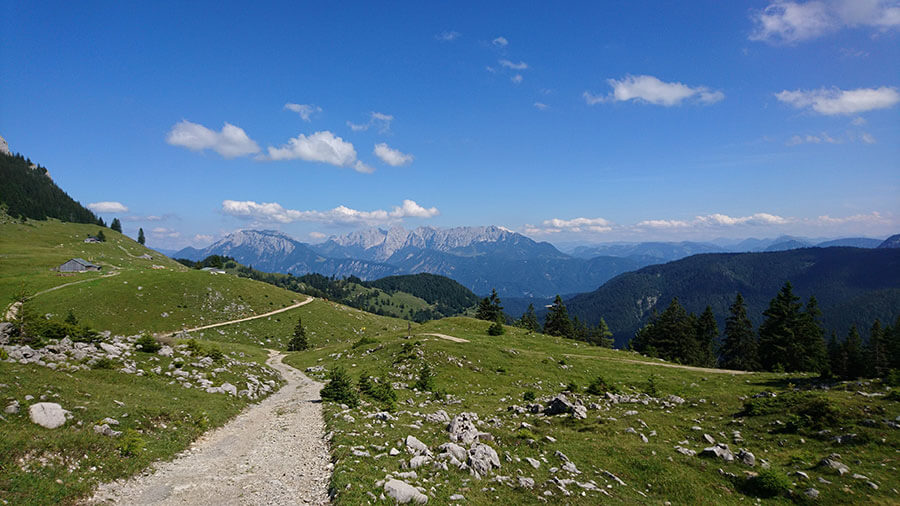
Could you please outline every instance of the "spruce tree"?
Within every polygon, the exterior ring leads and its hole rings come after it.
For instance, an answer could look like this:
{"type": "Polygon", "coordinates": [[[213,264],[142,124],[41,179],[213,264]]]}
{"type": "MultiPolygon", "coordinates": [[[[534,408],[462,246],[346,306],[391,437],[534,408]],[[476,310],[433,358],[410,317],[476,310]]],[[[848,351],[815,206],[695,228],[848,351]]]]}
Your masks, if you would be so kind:
{"type": "Polygon", "coordinates": [[[535,332],[540,332],[540,325],[536,315],[535,310],[533,303],[530,303],[527,309],[518,322],[518,326],[527,330],[535,332]]]}
{"type": "Polygon", "coordinates": [[[824,329],[818,319],[821,314],[815,297],[811,296],[808,301],[802,317],[801,331],[797,335],[798,342],[795,349],[798,354],[796,368],[801,371],[823,372],[827,367],[827,353],[824,338],[824,329]]]}
{"type": "Polygon", "coordinates": [[[714,367],[716,363],[715,347],[719,337],[719,332],[715,318],[710,306],[708,305],[697,321],[696,333],[696,337],[698,348],[698,352],[696,364],[705,367],[714,367]]]}
{"type": "Polygon", "coordinates": [[[503,308],[499,297],[495,289],[492,289],[491,295],[481,300],[476,313],[476,318],[483,320],[495,322],[500,318],[503,317],[503,308]]]}
{"type": "Polygon", "coordinates": [[[288,351],[301,351],[306,350],[310,347],[307,339],[305,329],[302,324],[302,319],[298,317],[298,321],[294,331],[294,334],[288,345],[288,351]]]}
{"type": "Polygon", "coordinates": [[[613,335],[604,319],[601,317],[600,321],[597,326],[591,330],[590,341],[592,344],[606,348],[613,348],[614,344],[613,335]]]}
{"type": "Polygon", "coordinates": [[[793,292],[791,283],[787,281],[776,297],[771,300],[768,308],[764,312],[765,319],[759,328],[759,353],[761,365],[765,370],[773,370],[782,369],[788,371],[794,371],[799,370],[798,364],[801,357],[798,357],[798,335],[803,326],[800,299],[793,292]]]}
{"type": "Polygon", "coordinates": [[[146,244],[145,243],[145,237],[144,232],[142,228],[139,228],[138,237],[137,242],[142,245],[146,244]]]}
{"type": "Polygon", "coordinates": [[[842,344],[838,340],[836,334],[832,331],[830,338],[827,345],[827,351],[829,359],[829,370],[827,371],[831,377],[842,378],[846,375],[846,358],[842,344]]]}
{"type": "Polygon", "coordinates": [[[699,347],[696,334],[697,318],[693,315],[688,313],[675,297],[663,313],[653,316],[648,324],[638,331],[631,345],[636,350],[642,353],[686,364],[699,364],[699,347]]]}
{"type": "Polygon", "coordinates": [[[867,350],[867,361],[871,369],[872,376],[879,377],[884,377],[888,372],[890,363],[885,335],[885,329],[882,328],[880,321],[876,319],[870,330],[870,335],[867,350]]]}
{"type": "Polygon", "coordinates": [[[866,366],[865,355],[862,344],[861,338],[855,325],[853,325],[850,330],[846,339],[843,345],[843,353],[846,358],[846,369],[844,377],[848,379],[854,379],[864,377],[866,372],[866,366]]]}
{"type": "Polygon", "coordinates": [[[99,230],[97,236],[96,236],[99,241],[101,242],[105,242],[106,240],[106,238],[104,232],[101,230],[99,230]]]}
{"type": "Polygon", "coordinates": [[[567,310],[560,296],[556,295],[555,299],[546,316],[544,326],[544,333],[555,336],[562,336],[569,337],[573,335],[573,326],[568,314],[567,310]]]}
{"type": "Polygon", "coordinates": [[[122,230],[121,223],[118,218],[114,218],[110,226],[110,229],[117,232],[122,233],[122,230]]]}
{"type": "Polygon", "coordinates": [[[729,315],[726,319],[725,325],[724,340],[720,352],[720,364],[721,368],[753,371],[759,369],[758,352],[758,344],[751,322],[748,317],[746,308],[742,294],[738,293],[733,304],[729,307],[729,315]]]}

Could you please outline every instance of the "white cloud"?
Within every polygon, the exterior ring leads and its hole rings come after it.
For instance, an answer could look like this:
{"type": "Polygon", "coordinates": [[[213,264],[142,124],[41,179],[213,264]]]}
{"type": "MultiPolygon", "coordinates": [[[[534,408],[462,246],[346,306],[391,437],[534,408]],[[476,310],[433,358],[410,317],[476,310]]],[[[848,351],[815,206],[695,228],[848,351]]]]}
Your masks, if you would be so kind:
{"type": "Polygon", "coordinates": [[[286,103],[284,107],[286,109],[297,113],[304,121],[309,122],[311,121],[311,117],[313,114],[322,112],[322,108],[311,104],[306,104],[286,103]]]}
{"type": "Polygon", "coordinates": [[[180,232],[178,232],[172,229],[161,227],[156,227],[151,230],[151,234],[157,238],[177,238],[181,236],[180,232]]]}
{"type": "Polygon", "coordinates": [[[533,103],[534,107],[538,109],[539,110],[545,110],[549,108],[550,107],[546,104],[538,101],[533,103]]]}
{"type": "Polygon", "coordinates": [[[860,138],[864,143],[869,144],[874,144],[877,142],[875,138],[870,133],[864,132],[863,131],[860,138]]]}
{"type": "Polygon", "coordinates": [[[645,220],[636,224],[635,227],[642,228],[652,228],[663,229],[682,228],[689,227],[691,223],[681,220],[645,220]]]}
{"type": "Polygon", "coordinates": [[[440,41],[449,42],[455,40],[461,36],[460,32],[452,31],[445,31],[435,35],[435,38],[440,41]]]}
{"type": "Polygon", "coordinates": [[[357,124],[347,121],[347,125],[354,131],[365,131],[374,126],[378,126],[379,132],[384,133],[390,131],[391,122],[394,120],[394,116],[377,112],[372,112],[368,122],[363,124],[357,124]]]}
{"type": "Polygon", "coordinates": [[[808,134],[804,136],[800,135],[793,135],[785,144],[788,146],[794,146],[806,143],[813,144],[827,143],[832,144],[836,144],[841,143],[841,141],[832,137],[827,132],[823,132],[818,135],[810,135],[808,134]]]}
{"type": "Polygon", "coordinates": [[[220,132],[216,132],[198,124],[183,120],[173,126],[166,138],[168,144],[184,147],[194,151],[201,151],[207,149],[211,149],[225,158],[232,158],[257,153],[261,150],[256,142],[249,138],[243,129],[226,122],[220,132]]]}
{"type": "Polygon", "coordinates": [[[524,70],[529,68],[528,64],[523,61],[518,62],[520,63],[515,63],[509,60],[505,59],[499,60],[499,64],[504,67],[514,70],[524,70]]]}
{"type": "Polygon", "coordinates": [[[777,99],[798,109],[810,108],[814,111],[824,115],[850,115],[873,110],[890,108],[900,102],[900,94],[896,88],[890,87],[882,87],[878,88],[861,88],[853,90],[842,90],[835,88],[828,89],[784,91],[774,94],[777,99]]]}
{"type": "Polygon", "coordinates": [[[508,41],[505,37],[500,36],[496,38],[491,42],[496,46],[503,47],[507,46],[509,42],[508,41]]]}
{"type": "Polygon", "coordinates": [[[866,120],[864,118],[860,117],[855,117],[851,122],[852,125],[857,126],[862,126],[866,124],[866,120]]]}
{"type": "Polygon", "coordinates": [[[241,201],[225,200],[222,204],[222,210],[226,214],[239,218],[271,223],[314,222],[335,225],[354,225],[359,224],[372,225],[399,221],[405,218],[430,218],[440,214],[436,207],[424,208],[414,201],[406,199],[400,206],[393,207],[391,211],[382,210],[366,211],[358,211],[342,205],[328,211],[302,211],[283,208],[279,203],[259,203],[252,201],[241,201]]]}
{"type": "Polygon", "coordinates": [[[812,39],[843,28],[867,27],[882,31],[900,27],[900,3],[895,0],[817,0],[802,2],[775,0],[762,10],[754,12],[751,17],[756,29],[749,35],[750,40],[789,44],[812,39]]]}
{"type": "Polygon", "coordinates": [[[123,213],[128,212],[128,207],[119,202],[113,201],[102,201],[100,202],[90,203],[86,206],[91,210],[97,213],[123,213]]]}
{"type": "Polygon", "coordinates": [[[520,84],[523,80],[523,76],[520,74],[516,74],[510,78],[512,82],[516,84],[520,84]]]}
{"type": "Polygon", "coordinates": [[[610,79],[606,80],[613,90],[607,97],[594,95],[587,91],[583,93],[584,100],[590,105],[608,101],[627,101],[631,100],[669,107],[681,104],[685,99],[692,99],[703,104],[712,104],[724,99],[724,92],[712,90],[704,86],[691,87],[679,82],[665,82],[653,76],[645,75],[634,76],[627,75],[622,80],[610,79]]]}
{"type": "Polygon", "coordinates": [[[310,238],[315,240],[319,240],[323,239],[327,237],[326,234],[317,231],[313,231],[308,234],[310,238]]]}
{"type": "Polygon", "coordinates": [[[839,218],[834,218],[828,215],[819,216],[815,221],[817,224],[824,225],[839,225],[848,223],[865,224],[888,224],[892,221],[878,212],[873,212],[868,214],[860,214],[839,218]]]}
{"type": "Polygon", "coordinates": [[[214,239],[212,235],[204,234],[196,234],[193,238],[193,243],[207,244],[211,243],[214,239]]]}
{"type": "Polygon", "coordinates": [[[702,216],[697,216],[694,223],[699,225],[720,226],[753,225],[779,225],[788,223],[789,220],[780,216],[764,213],[757,213],[749,216],[739,217],[733,217],[723,214],[718,213],[702,216]]]}
{"type": "Polygon", "coordinates": [[[336,136],[329,131],[320,131],[308,136],[301,134],[289,140],[287,144],[277,148],[270,146],[268,150],[268,160],[286,160],[299,159],[307,161],[326,163],[340,167],[351,167],[360,172],[368,173],[375,170],[358,160],[356,151],[353,145],[336,136]]]}
{"type": "Polygon", "coordinates": [[[380,143],[375,145],[374,154],[385,163],[392,166],[400,166],[408,164],[412,162],[414,158],[413,155],[404,153],[398,150],[390,148],[386,143],[380,143]]]}
{"type": "Polygon", "coordinates": [[[525,228],[526,233],[538,235],[543,234],[555,234],[563,232],[571,232],[575,233],[586,232],[593,232],[598,233],[607,232],[612,230],[612,223],[601,217],[593,218],[578,217],[573,219],[567,220],[555,218],[542,221],[542,227],[538,227],[533,225],[526,225],[525,228]]]}

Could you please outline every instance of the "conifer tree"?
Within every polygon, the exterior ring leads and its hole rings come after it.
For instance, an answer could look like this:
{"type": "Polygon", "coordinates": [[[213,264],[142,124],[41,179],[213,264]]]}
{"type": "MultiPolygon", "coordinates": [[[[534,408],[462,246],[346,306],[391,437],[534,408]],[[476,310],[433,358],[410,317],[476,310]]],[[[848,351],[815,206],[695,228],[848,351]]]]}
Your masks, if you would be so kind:
{"type": "Polygon", "coordinates": [[[302,319],[298,318],[297,324],[294,331],[294,334],[288,345],[288,351],[302,351],[308,349],[309,345],[305,330],[302,324],[302,319]]]}
{"type": "Polygon", "coordinates": [[[796,366],[800,357],[797,357],[798,349],[798,334],[802,330],[803,324],[799,299],[793,292],[791,283],[787,281],[776,297],[771,300],[768,308],[764,312],[765,319],[759,328],[759,353],[761,365],[765,370],[775,370],[781,368],[788,371],[795,371],[800,369],[796,366]]]}
{"type": "Polygon", "coordinates": [[[481,300],[476,313],[476,318],[483,320],[495,322],[500,318],[503,317],[503,308],[501,304],[501,301],[495,289],[492,289],[491,295],[481,300]]]}
{"type": "Polygon", "coordinates": [[[738,293],[733,304],[729,307],[729,315],[726,319],[725,326],[724,339],[721,349],[720,366],[727,369],[746,370],[752,371],[759,369],[757,340],[751,322],[748,317],[742,293],[738,293]]]}
{"type": "Polygon", "coordinates": [[[110,226],[110,229],[117,232],[122,233],[122,230],[121,223],[118,218],[114,218],[110,226]]]}
{"type": "Polygon", "coordinates": [[[555,336],[563,336],[568,337],[572,336],[574,331],[572,323],[569,317],[568,312],[559,294],[557,294],[551,307],[550,307],[545,319],[544,328],[544,333],[555,336]]]}
{"type": "Polygon", "coordinates": [[[137,242],[142,245],[146,244],[145,243],[145,237],[144,232],[142,228],[139,228],[138,237],[137,242]]]}
{"type": "Polygon", "coordinates": [[[693,315],[688,313],[675,297],[663,313],[653,316],[648,324],[637,333],[631,346],[639,352],[686,364],[699,364],[699,346],[697,340],[697,318],[693,315]]]}
{"type": "Polygon", "coordinates": [[[715,317],[710,306],[708,305],[697,321],[696,333],[696,337],[698,349],[696,364],[706,367],[714,367],[716,363],[715,347],[719,337],[719,331],[715,317]]]}
{"type": "Polygon", "coordinates": [[[846,358],[846,369],[844,377],[850,379],[854,379],[864,377],[866,370],[865,355],[862,344],[861,338],[855,325],[853,325],[850,330],[846,339],[843,344],[843,353],[846,358]]]}
{"type": "Polygon", "coordinates": [[[877,377],[884,377],[889,369],[889,359],[885,336],[885,329],[882,328],[880,321],[876,319],[871,328],[867,351],[868,356],[867,361],[873,375],[877,377]]]}
{"type": "Polygon", "coordinates": [[[604,319],[601,317],[600,321],[597,326],[591,331],[590,340],[592,344],[606,348],[613,348],[614,344],[613,335],[604,319]]]}
{"type": "Polygon", "coordinates": [[[101,230],[99,230],[97,236],[96,236],[99,241],[101,242],[105,242],[106,240],[106,238],[104,232],[101,230]]]}
{"type": "Polygon", "coordinates": [[[838,340],[836,334],[832,331],[830,338],[827,345],[827,351],[829,359],[829,373],[831,377],[840,378],[845,377],[847,368],[846,358],[842,344],[838,340]]]}
{"type": "Polygon", "coordinates": [[[827,367],[827,353],[824,338],[824,329],[818,319],[821,314],[815,296],[810,296],[802,316],[801,330],[797,336],[798,342],[794,348],[797,354],[796,369],[802,371],[823,372],[827,367]]]}
{"type": "Polygon", "coordinates": [[[533,303],[530,303],[527,309],[517,323],[518,326],[531,331],[536,332],[540,332],[540,325],[536,315],[535,310],[533,303]]]}

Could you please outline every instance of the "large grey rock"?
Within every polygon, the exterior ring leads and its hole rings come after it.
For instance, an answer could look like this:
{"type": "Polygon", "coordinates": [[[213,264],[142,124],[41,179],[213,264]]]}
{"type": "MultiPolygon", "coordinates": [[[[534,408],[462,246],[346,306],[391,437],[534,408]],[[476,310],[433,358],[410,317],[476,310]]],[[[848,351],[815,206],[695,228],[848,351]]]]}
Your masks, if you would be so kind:
{"type": "Polygon", "coordinates": [[[469,449],[468,456],[468,466],[479,476],[483,476],[489,474],[493,467],[500,468],[501,464],[497,453],[492,447],[482,443],[476,443],[469,449]]]}
{"type": "Polygon", "coordinates": [[[167,345],[163,345],[158,351],[157,354],[161,356],[168,357],[172,357],[174,352],[173,348],[167,345]]]}
{"type": "Polygon", "coordinates": [[[16,414],[19,412],[20,408],[18,401],[15,400],[5,407],[4,412],[7,414],[16,414]]]}
{"type": "Polygon", "coordinates": [[[544,410],[545,415],[555,415],[559,414],[570,413],[574,411],[575,405],[567,399],[565,395],[559,394],[550,400],[544,410]]]}
{"type": "Polygon", "coordinates": [[[839,461],[840,455],[834,453],[821,460],[817,467],[824,467],[832,470],[836,472],[840,475],[848,474],[850,471],[849,467],[839,461]]]}
{"type": "Polygon", "coordinates": [[[446,423],[450,422],[450,416],[443,410],[439,410],[433,414],[429,414],[425,416],[425,420],[429,422],[436,423],[446,423]]]}
{"type": "Polygon", "coordinates": [[[219,388],[224,392],[229,394],[233,396],[237,396],[237,388],[233,385],[227,382],[222,384],[219,388]]]}
{"type": "Polygon", "coordinates": [[[755,466],[756,460],[754,454],[744,449],[740,449],[736,457],[742,463],[748,466],[755,466]]]}
{"type": "Polygon", "coordinates": [[[411,453],[417,455],[431,455],[431,453],[426,445],[414,436],[408,435],[405,442],[407,450],[411,453]]]}
{"type": "Polygon", "coordinates": [[[518,482],[519,486],[525,488],[529,488],[529,489],[533,488],[535,484],[534,479],[522,476],[518,476],[518,482]]]}
{"type": "Polygon", "coordinates": [[[454,443],[445,443],[438,447],[444,453],[448,454],[453,457],[460,462],[465,462],[467,459],[467,451],[462,447],[454,443]]]}
{"type": "Polygon", "coordinates": [[[727,462],[731,462],[734,460],[734,456],[726,444],[721,443],[714,446],[705,448],[700,454],[701,457],[719,458],[727,462]]]}
{"type": "Polygon", "coordinates": [[[451,441],[457,442],[468,445],[480,439],[490,439],[490,434],[479,431],[475,425],[478,418],[475,413],[464,412],[454,416],[448,425],[447,429],[449,433],[451,441]]]}
{"type": "Polygon", "coordinates": [[[429,498],[415,488],[402,480],[390,479],[384,485],[384,490],[387,496],[392,498],[400,504],[412,502],[419,504],[426,504],[429,498]]]}
{"type": "Polygon", "coordinates": [[[66,416],[69,412],[56,403],[42,402],[34,404],[29,407],[29,415],[32,422],[48,429],[53,429],[64,425],[66,421],[66,416]]]}
{"type": "Polygon", "coordinates": [[[111,428],[108,424],[105,423],[101,425],[95,425],[93,428],[94,432],[100,434],[111,437],[116,437],[121,435],[121,431],[116,431],[111,428]]]}
{"type": "Polygon", "coordinates": [[[120,356],[122,352],[121,348],[115,345],[109,343],[101,342],[99,345],[101,349],[109,355],[115,357],[120,356]]]}

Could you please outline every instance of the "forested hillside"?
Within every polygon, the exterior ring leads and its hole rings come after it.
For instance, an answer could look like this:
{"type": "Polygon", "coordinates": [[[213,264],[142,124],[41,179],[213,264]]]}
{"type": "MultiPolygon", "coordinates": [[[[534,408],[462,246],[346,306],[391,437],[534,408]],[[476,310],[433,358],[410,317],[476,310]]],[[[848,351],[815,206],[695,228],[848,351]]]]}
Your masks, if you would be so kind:
{"type": "Polygon", "coordinates": [[[23,217],[38,220],[54,218],[69,222],[102,224],[101,220],[92,212],[73,199],[53,182],[45,168],[35,164],[20,154],[12,155],[0,153],[0,205],[7,206],[7,214],[15,218],[23,217]]]}
{"type": "Polygon", "coordinates": [[[900,313],[900,256],[896,249],[836,248],[813,248],[776,252],[729,254],[702,254],[661,265],[650,266],[612,279],[594,292],[578,295],[566,301],[569,312],[588,324],[597,324],[602,316],[614,334],[617,345],[624,345],[650,318],[654,311],[662,312],[675,296],[688,311],[699,314],[710,305],[721,329],[729,306],[738,292],[742,293],[747,305],[748,315],[755,326],[759,325],[764,310],[786,281],[791,282],[797,295],[805,299],[815,295],[823,314],[821,320],[826,329],[842,335],[855,323],[864,334],[874,320],[891,321],[900,313]]]}
{"type": "Polygon", "coordinates": [[[454,315],[463,313],[467,309],[473,307],[478,303],[479,299],[473,292],[459,283],[446,277],[432,274],[422,273],[411,275],[386,277],[378,280],[363,283],[366,286],[379,289],[389,293],[405,292],[420,298],[431,304],[435,305],[437,311],[445,315],[454,315]]]}

